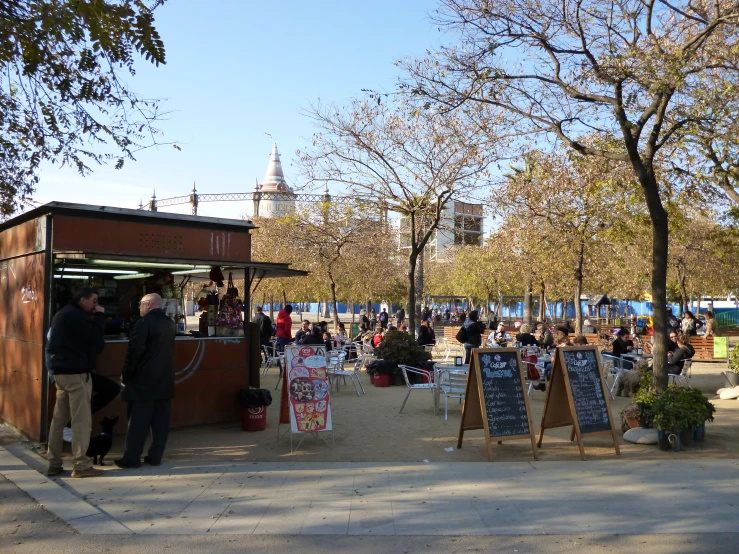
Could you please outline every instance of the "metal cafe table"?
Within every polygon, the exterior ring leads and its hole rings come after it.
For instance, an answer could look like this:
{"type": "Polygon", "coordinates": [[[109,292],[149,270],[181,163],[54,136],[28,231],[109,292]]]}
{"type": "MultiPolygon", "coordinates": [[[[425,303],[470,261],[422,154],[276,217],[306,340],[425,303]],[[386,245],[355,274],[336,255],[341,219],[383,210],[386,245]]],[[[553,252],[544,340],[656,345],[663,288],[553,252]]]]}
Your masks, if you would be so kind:
{"type": "Polygon", "coordinates": [[[440,402],[440,395],[441,391],[439,386],[441,375],[444,372],[469,374],[469,364],[458,365],[447,363],[438,363],[434,365],[434,384],[436,385],[434,389],[434,414],[438,416],[438,410],[440,402]]]}

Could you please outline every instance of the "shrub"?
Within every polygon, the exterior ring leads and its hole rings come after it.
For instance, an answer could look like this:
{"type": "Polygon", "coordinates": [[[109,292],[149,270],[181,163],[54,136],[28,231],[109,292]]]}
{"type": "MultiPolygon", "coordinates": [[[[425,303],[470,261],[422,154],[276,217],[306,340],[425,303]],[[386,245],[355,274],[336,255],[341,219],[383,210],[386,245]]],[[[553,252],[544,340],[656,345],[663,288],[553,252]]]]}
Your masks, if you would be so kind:
{"type": "Polygon", "coordinates": [[[422,347],[417,345],[412,335],[395,330],[388,332],[374,352],[376,357],[386,361],[394,367],[401,365],[408,365],[416,367],[425,362],[431,359],[431,354],[422,347]]]}

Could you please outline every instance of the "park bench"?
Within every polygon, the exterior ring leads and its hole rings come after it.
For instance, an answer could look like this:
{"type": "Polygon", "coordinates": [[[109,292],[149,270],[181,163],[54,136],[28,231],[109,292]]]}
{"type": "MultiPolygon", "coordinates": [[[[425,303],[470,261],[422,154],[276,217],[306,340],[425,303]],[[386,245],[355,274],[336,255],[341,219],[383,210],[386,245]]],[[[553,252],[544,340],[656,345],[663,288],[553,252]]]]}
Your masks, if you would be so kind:
{"type": "MultiPolygon", "coordinates": [[[[596,333],[587,333],[585,334],[581,335],[585,337],[589,345],[598,343],[600,339],[599,335],[596,333]]],[[[574,337],[572,334],[570,337],[572,340],[574,337]]]]}
{"type": "Polygon", "coordinates": [[[714,358],[714,342],[713,337],[706,337],[690,336],[690,345],[695,349],[695,353],[693,357],[693,360],[722,362],[727,360],[724,358],[714,358]]]}

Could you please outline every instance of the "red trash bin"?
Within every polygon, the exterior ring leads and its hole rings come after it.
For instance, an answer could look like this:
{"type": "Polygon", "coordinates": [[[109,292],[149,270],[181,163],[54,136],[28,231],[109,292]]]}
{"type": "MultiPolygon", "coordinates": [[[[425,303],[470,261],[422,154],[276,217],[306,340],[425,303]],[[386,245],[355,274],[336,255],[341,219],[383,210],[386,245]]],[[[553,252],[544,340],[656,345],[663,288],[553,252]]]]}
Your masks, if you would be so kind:
{"type": "Polygon", "coordinates": [[[266,424],[267,406],[256,408],[242,408],[242,431],[262,431],[266,429],[266,424]]]}

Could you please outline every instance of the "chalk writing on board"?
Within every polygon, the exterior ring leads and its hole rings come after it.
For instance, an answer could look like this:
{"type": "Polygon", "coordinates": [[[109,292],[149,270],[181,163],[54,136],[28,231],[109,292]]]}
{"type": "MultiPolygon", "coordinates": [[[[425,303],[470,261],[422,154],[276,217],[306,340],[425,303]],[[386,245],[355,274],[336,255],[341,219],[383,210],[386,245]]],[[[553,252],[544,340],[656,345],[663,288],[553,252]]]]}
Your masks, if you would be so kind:
{"type": "Polygon", "coordinates": [[[590,350],[584,351],[567,351],[563,352],[573,400],[581,434],[591,433],[611,430],[609,415],[600,377],[595,351],[590,350]]]}
{"type": "Polygon", "coordinates": [[[494,354],[486,353],[480,356],[483,397],[490,436],[497,437],[524,435],[530,433],[524,393],[525,384],[521,379],[518,367],[516,352],[503,352],[494,354]]]}

